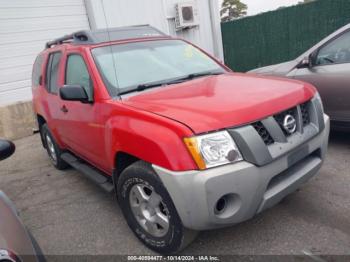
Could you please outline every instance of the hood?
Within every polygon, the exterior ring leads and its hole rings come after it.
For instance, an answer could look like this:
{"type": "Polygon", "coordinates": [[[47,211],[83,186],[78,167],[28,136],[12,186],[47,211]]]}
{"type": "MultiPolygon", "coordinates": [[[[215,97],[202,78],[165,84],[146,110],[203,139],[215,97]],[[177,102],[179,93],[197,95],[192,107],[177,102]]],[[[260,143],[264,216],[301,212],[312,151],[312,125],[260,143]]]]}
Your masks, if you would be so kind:
{"type": "Polygon", "coordinates": [[[122,98],[124,104],[154,113],[180,122],[191,128],[197,134],[246,124],[251,122],[256,121],[290,108],[311,98],[314,94],[315,90],[311,85],[294,80],[290,80],[274,78],[269,78],[253,75],[230,73],[222,75],[205,77],[186,82],[179,84],[147,90],[130,96],[125,96],[122,98]]]}
{"type": "Polygon", "coordinates": [[[264,75],[270,75],[283,76],[287,76],[289,72],[293,70],[297,65],[299,63],[295,60],[291,60],[293,61],[290,61],[278,64],[268,66],[255,69],[248,72],[249,73],[259,74],[264,75]]]}

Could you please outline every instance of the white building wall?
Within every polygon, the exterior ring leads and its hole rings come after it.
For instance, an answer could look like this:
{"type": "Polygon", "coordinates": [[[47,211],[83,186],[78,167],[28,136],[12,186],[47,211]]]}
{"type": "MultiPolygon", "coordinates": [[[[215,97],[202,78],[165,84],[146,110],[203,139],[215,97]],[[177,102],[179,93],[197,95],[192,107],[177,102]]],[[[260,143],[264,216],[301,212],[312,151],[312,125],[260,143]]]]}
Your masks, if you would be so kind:
{"type": "Polygon", "coordinates": [[[188,0],[85,0],[89,17],[90,24],[93,29],[99,29],[103,28],[145,24],[149,24],[170,35],[182,37],[194,43],[219,59],[223,60],[223,55],[222,46],[220,21],[218,1],[214,0],[196,0],[199,14],[199,26],[191,29],[176,32],[175,27],[175,4],[181,2],[188,2],[188,0]]]}
{"type": "Polygon", "coordinates": [[[32,65],[38,53],[44,48],[45,42],[74,31],[85,29],[89,29],[89,25],[85,7],[83,0],[0,0],[0,106],[2,106],[22,101],[27,101],[31,99],[31,77],[32,65]]]}

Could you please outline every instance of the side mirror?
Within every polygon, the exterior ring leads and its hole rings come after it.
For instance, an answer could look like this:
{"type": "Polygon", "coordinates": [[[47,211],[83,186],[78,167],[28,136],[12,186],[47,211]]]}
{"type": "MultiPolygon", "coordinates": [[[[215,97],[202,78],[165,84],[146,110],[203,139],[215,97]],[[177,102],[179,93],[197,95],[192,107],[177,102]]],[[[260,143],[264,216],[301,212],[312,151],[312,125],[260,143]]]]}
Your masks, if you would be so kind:
{"type": "Polygon", "coordinates": [[[11,156],[15,151],[15,146],[12,142],[5,140],[0,139],[0,161],[5,159],[11,156]]]}
{"type": "Polygon", "coordinates": [[[311,68],[312,66],[311,60],[311,56],[307,57],[306,57],[302,60],[300,62],[297,66],[298,69],[305,68],[311,68]]]}
{"type": "Polygon", "coordinates": [[[306,57],[302,60],[300,62],[297,66],[298,70],[300,68],[310,68],[310,69],[314,66],[318,56],[319,50],[317,49],[308,56],[306,57]]]}
{"type": "Polygon", "coordinates": [[[62,100],[71,101],[79,101],[83,103],[90,103],[89,98],[87,94],[85,89],[82,86],[78,85],[64,85],[64,86],[60,88],[60,96],[62,100]]]}

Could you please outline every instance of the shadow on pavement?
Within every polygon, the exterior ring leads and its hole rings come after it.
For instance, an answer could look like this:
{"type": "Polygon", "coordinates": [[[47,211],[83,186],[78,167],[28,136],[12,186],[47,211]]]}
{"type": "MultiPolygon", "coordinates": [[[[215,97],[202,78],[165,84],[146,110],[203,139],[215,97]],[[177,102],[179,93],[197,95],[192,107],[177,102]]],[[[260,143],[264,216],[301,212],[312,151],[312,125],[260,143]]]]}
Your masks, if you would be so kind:
{"type": "Polygon", "coordinates": [[[350,145],[350,130],[349,132],[341,131],[336,131],[331,130],[330,135],[330,142],[334,144],[343,144],[350,145]]]}

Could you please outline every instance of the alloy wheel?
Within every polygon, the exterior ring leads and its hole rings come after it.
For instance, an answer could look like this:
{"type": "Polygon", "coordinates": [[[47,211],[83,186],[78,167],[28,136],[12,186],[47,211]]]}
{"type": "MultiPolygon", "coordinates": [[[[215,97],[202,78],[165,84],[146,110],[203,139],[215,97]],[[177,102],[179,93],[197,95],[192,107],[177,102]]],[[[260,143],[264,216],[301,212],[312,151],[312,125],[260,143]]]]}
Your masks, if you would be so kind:
{"type": "Polygon", "coordinates": [[[129,195],[130,206],[133,214],[135,218],[141,227],[148,233],[155,237],[162,237],[166,235],[169,229],[169,212],[160,195],[156,193],[154,189],[147,185],[143,184],[135,184],[131,189],[129,195]]]}

